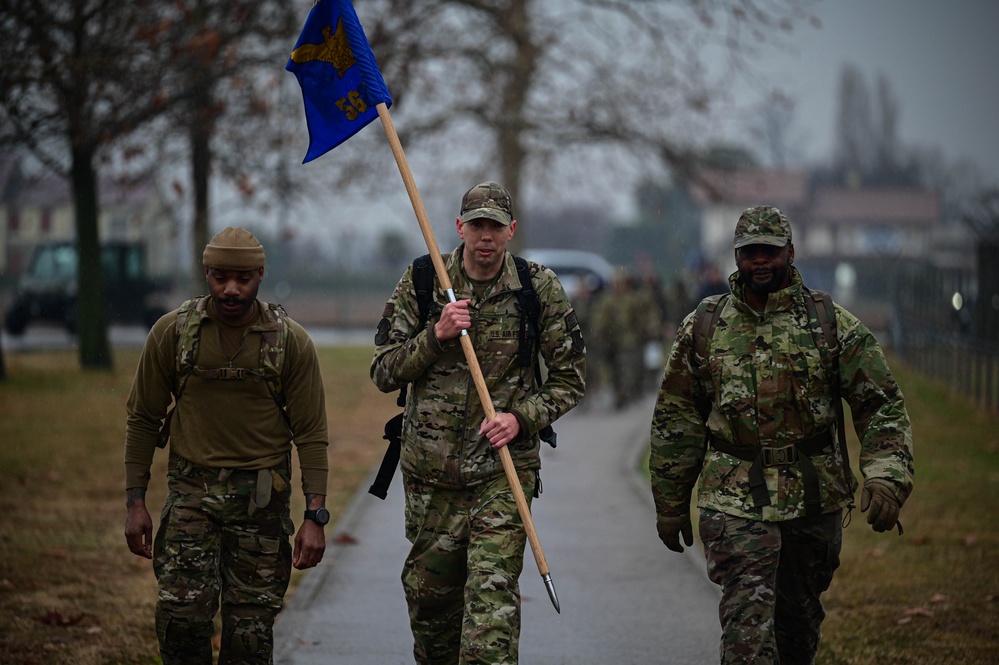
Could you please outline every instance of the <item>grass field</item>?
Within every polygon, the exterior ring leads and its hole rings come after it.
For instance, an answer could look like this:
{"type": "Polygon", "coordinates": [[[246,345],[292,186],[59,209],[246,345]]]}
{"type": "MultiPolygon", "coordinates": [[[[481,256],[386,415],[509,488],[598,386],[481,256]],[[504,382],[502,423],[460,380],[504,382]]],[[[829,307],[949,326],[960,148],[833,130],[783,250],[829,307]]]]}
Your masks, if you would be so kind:
{"type": "Polygon", "coordinates": [[[829,592],[823,597],[827,613],[817,665],[989,664],[999,662],[999,416],[976,409],[963,400],[951,398],[944,389],[896,366],[895,375],[902,387],[915,434],[915,490],[901,513],[906,535],[876,534],[866,525],[866,516],[855,510],[851,527],[846,532],[842,565],[829,592]]]}
{"type": "MultiPolygon", "coordinates": [[[[124,404],[138,352],[118,352],[114,372],[80,372],[74,352],[13,354],[6,357],[8,379],[0,384],[0,664],[59,663],[118,665],[158,663],[152,621],[156,590],[149,562],[129,554],[123,539],[124,502],[123,473],[124,404]]],[[[999,654],[999,418],[948,397],[943,390],[897,367],[915,429],[916,490],[903,512],[904,537],[872,533],[858,510],[846,532],[843,565],[825,599],[828,613],[818,665],[995,663],[999,654]]],[[[367,377],[370,352],[366,349],[321,349],[331,431],[331,510],[341,509],[383,454],[382,424],[396,409],[393,396],[379,394],[367,377]]],[[[163,454],[158,454],[148,501],[154,510],[163,503],[163,454]]],[[[297,495],[294,515],[301,512],[301,497],[297,495]]]]}
{"type": "MultiPolygon", "coordinates": [[[[117,665],[159,663],[152,621],[157,587],[148,561],[131,555],[124,542],[124,407],[138,352],[117,352],[114,372],[80,372],[75,352],[15,354],[6,356],[8,379],[0,384],[0,661],[3,665],[69,663],[76,665],[117,665]]],[[[371,350],[366,349],[320,349],[331,433],[329,507],[335,518],[384,453],[382,426],[398,409],[393,396],[380,394],[367,377],[371,350]]],[[[165,454],[156,454],[148,500],[155,524],[164,498],[165,454]]],[[[304,504],[296,471],[293,515],[300,515],[304,504]]]]}

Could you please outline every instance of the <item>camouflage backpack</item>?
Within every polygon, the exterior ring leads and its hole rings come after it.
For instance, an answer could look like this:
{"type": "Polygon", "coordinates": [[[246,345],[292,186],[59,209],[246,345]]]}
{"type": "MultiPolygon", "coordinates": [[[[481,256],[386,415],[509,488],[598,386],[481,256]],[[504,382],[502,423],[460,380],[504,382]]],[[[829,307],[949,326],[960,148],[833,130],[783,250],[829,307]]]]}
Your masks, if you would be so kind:
{"type": "Polygon", "coordinates": [[[209,298],[202,296],[184,302],[177,312],[176,333],[177,351],[175,368],[177,381],[174,391],[174,402],[165,419],[158,438],[158,447],[164,447],[169,439],[170,424],[172,417],[189,377],[193,375],[206,380],[242,380],[248,378],[258,378],[264,381],[286,423],[290,426],[290,420],[285,408],[286,402],[281,381],[281,372],[288,338],[287,313],[281,305],[261,302],[262,309],[275,324],[261,331],[259,369],[224,367],[207,369],[196,365],[201,328],[209,298]]]}
{"type": "MultiPolygon", "coordinates": [[[[805,288],[804,295],[811,335],[830,376],[837,378],[833,382],[833,400],[836,411],[837,444],[842,457],[847,483],[852,486],[853,478],[845,435],[845,419],[839,384],[839,347],[834,303],[830,295],[824,292],[805,288]]],[[[700,302],[695,311],[692,325],[693,347],[697,364],[695,371],[697,378],[706,385],[709,378],[706,359],[708,343],[714,333],[720,318],[722,309],[730,294],[726,293],[707,297],[700,302]]],[[[757,505],[767,505],[769,500],[762,474],[761,464],[770,465],[763,461],[765,450],[749,451],[712,439],[711,445],[725,453],[753,463],[750,473],[750,481],[757,505]]],[[[809,456],[820,451],[821,446],[814,446],[814,450],[809,450],[811,441],[806,441],[796,452],[806,486],[806,505],[810,514],[817,514],[821,510],[818,494],[818,481],[809,456]]],[[[710,403],[698,403],[698,409],[706,420],[711,408],[710,403]]]]}

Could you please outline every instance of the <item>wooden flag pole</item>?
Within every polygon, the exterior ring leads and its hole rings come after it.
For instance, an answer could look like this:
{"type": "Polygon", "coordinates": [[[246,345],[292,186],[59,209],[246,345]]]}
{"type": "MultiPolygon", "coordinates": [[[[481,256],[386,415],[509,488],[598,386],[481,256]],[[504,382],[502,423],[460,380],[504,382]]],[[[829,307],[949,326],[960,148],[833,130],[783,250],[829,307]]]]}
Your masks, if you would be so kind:
{"type": "MultiPolygon", "coordinates": [[[[388,109],[385,103],[379,103],[376,107],[426,242],[435,271],[441,286],[447,293],[450,300],[455,301],[452,285],[415,183],[388,109]]],[[[518,509],[539,570],[556,611],[560,613],[560,606],[551,580],[549,567],[545,558],[522,487],[507,446],[503,446],[498,451],[506,476],[513,492],[518,509]]],[[[469,336],[463,331],[460,342],[478,394],[484,409],[486,421],[491,421],[497,416],[469,336]]]]}

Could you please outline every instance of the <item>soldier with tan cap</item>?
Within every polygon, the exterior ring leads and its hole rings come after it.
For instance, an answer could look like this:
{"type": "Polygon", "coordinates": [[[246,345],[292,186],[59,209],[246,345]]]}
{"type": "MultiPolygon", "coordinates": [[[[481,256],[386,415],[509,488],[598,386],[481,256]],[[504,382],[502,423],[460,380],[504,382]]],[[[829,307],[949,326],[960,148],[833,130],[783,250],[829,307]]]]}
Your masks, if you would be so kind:
{"type": "Polygon", "coordinates": [[[131,552],[152,560],[159,587],[155,625],[163,664],[211,665],[214,614],[221,608],[222,624],[220,663],[269,664],[273,662],[273,623],[282,606],[293,566],[300,569],[316,566],[324,556],[325,542],[328,435],[324,392],[316,351],[308,334],[279,307],[257,300],[265,263],[265,250],[249,230],[230,227],[215,235],[202,254],[209,295],[190,300],[155,323],[146,340],[128,399],[125,453],[127,509],[125,536],[131,552]],[[169,444],[166,500],[155,539],[145,497],[154,451],[169,444]],[[297,449],[308,510],[291,546],[289,538],[295,531],[290,514],[292,441],[297,449]]]}

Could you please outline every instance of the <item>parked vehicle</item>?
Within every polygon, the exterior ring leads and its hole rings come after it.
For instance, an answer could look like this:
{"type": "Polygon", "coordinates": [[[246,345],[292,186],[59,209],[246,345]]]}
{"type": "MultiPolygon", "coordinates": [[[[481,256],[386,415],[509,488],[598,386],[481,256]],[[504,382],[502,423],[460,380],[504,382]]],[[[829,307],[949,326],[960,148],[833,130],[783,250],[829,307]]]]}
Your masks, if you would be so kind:
{"type": "MultiPolygon", "coordinates": [[[[20,278],[14,300],[5,315],[5,327],[11,335],[20,335],[30,323],[37,321],[53,322],[65,326],[69,332],[75,334],[77,329],[77,273],[78,257],[76,244],[68,242],[40,244],[33,253],[28,269],[20,278]]],[[[145,247],[136,243],[112,242],[101,246],[101,261],[104,271],[104,282],[108,321],[112,323],[139,322],[149,327],[167,311],[156,300],[156,295],[164,293],[169,287],[169,281],[152,279],[146,274],[145,247]]]]}
{"type": "Polygon", "coordinates": [[[604,257],[590,251],[562,249],[539,249],[525,249],[521,255],[527,259],[542,264],[555,272],[570,298],[581,292],[581,288],[585,284],[589,293],[597,293],[610,285],[613,280],[615,272],[614,268],[604,257]]]}

